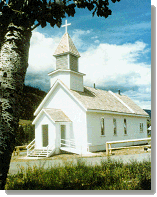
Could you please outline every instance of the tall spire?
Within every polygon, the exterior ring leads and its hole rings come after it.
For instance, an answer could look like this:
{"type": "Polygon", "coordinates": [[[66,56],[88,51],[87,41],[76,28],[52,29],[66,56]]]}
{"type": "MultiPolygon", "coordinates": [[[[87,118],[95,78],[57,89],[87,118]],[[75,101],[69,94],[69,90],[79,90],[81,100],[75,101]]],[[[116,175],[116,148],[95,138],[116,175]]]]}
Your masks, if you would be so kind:
{"type": "Polygon", "coordinates": [[[56,70],[48,74],[51,77],[50,82],[51,86],[54,84],[57,79],[59,79],[70,89],[83,92],[84,90],[83,81],[83,77],[85,74],[79,72],[78,67],[79,67],[78,62],[80,55],[72,40],[67,32],[67,27],[72,24],[71,23],[69,24],[67,23],[67,19],[62,27],[65,27],[65,32],[58,46],[53,55],[56,59],[56,70]]]}
{"type": "Polygon", "coordinates": [[[77,57],[80,57],[80,55],[78,51],[73,42],[68,33],[65,33],[62,38],[60,42],[53,55],[55,56],[59,56],[60,55],[69,53],[77,57]]]}

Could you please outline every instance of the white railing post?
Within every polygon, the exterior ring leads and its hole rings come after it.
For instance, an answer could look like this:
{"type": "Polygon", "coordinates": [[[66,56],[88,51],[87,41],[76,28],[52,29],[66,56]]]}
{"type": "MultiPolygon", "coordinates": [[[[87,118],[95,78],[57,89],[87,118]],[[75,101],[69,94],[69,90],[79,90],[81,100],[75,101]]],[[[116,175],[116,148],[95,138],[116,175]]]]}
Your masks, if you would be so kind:
{"type": "Polygon", "coordinates": [[[33,147],[35,146],[35,139],[26,147],[27,149],[27,156],[29,156],[32,148],[33,147]]]}
{"type": "Polygon", "coordinates": [[[111,143],[109,143],[109,151],[110,155],[112,152],[111,147],[111,143]]]}
{"type": "Polygon", "coordinates": [[[108,152],[108,142],[106,142],[106,155],[110,154],[108,152]]]}
{"type": "Polygon", "coordinates": [[[48,144],[47,149],[47,158],[48,156],[48,152],[49,148],[48,150],[49,146],[48,144]]]}

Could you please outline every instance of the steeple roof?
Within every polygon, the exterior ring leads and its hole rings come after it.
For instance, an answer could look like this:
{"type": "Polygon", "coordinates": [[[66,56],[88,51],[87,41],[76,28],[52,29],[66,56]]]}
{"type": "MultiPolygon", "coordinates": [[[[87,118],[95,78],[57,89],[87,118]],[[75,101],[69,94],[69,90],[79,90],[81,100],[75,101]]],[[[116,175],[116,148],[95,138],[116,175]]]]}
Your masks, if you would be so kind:
{"type": "Polygon", "coordinates": [[[80,57],[80,55],[73,42],[68,33],[65,33],[62,38],[56,50],[55,51],[54,56],[56,56],[64,54],[70,53],[77,57],[80,57]]]}

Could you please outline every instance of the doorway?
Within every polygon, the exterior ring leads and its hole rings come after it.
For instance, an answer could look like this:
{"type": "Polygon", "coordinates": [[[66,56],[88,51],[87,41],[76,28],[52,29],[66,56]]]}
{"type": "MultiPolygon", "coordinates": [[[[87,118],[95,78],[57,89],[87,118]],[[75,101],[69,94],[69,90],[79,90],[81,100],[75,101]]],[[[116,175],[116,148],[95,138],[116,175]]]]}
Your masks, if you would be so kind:
{"type": "Polygon", "coordinates": [[[61,147],[64,147],[66,143],[65,141],[66,135],[66,125],[60,125],[61,137],[61,147]]]}
{"type": "Polygon", "coordinates": [[[48,145],[48,125],[42,125],[42,135],[43,143],[43,147],[47,147],[48,145]]]}

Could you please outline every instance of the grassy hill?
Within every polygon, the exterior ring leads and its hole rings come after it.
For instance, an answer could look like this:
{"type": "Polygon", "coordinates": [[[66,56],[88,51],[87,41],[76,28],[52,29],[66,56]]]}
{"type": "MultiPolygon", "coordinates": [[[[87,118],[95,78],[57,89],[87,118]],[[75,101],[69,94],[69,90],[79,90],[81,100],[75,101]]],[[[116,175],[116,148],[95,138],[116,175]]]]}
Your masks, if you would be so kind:
{"type": "Polygon", "coordinates": [[[24,86],[24,89],[22,97],[20,100],[20,102],[22,109],[20,116],[20,119],[27,120],[33,120],[34,118],[34,116],[33,115],[36,109],[39,105],[45,96],[46,94],[47,93],[37,88],[29,86],[24,86]]]}

